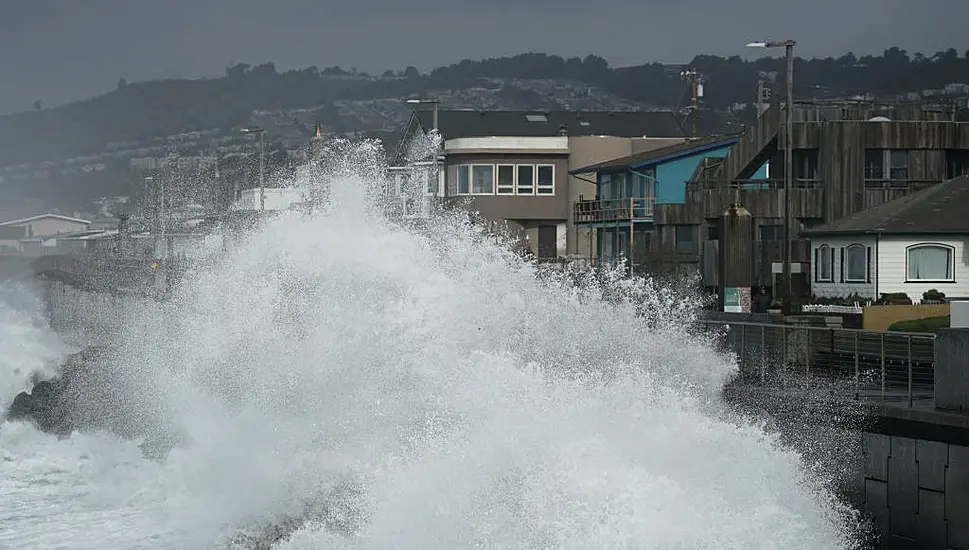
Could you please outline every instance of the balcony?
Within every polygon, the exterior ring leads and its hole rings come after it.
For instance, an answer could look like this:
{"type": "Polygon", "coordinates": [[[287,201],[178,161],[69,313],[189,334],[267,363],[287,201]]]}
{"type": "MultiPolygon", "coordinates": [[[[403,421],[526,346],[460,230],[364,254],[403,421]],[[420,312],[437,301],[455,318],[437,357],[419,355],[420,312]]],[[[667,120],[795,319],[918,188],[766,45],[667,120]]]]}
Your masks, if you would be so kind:
{"type": "MultiPolygon", "coordinates": [[[[707,182],[688,182],[685,202],[690,205],[692,218],[717,218],[731,204],[742,204],[756,217],[783,217],[785,195],[783,179],[748,179],[746,180],[734,180],[725,186],[711,184],[707,182]]],[[[824,218],[824,191],[822,180],[810,179],[795,179],[789,194],[791,216],[798,218],[824,218]]]]}
{"type": "Polygon", "coordinates": [[[625,222],[649,222],[653,221],[655,198],[635,198],[596,200],[580,200],[574,203],[573,220],[576,225],[583,225],[625,222]]]}

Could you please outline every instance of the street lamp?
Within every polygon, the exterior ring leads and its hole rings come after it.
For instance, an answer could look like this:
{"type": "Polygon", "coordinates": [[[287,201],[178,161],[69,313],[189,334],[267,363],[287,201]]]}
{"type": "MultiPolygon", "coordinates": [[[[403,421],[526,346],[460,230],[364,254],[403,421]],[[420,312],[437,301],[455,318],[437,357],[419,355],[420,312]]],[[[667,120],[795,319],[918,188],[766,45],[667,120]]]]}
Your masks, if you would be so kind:
{"type": "Polygon", "coordinates": [[[793,144],[792,140],[793,126],[793,80],[794,52],[795,41],[791,40],[783,41],[763,41],[747,43],[746,47],[773,48],[784,48],[786,55],[786,99],[784,143],[784,217],[783,236],[784,240],[783,253],[783,272],[786,288],[786,302],[789,307],[793,296],[793,286],[791,277],[790,206],[790,193],[793,187],[793,144]]]}
{"type": "Polygon", "coordinates": [[[406,103],[411,104],[433,104],[433,109],[432,122],[433,130],[438,131],[438,108],[440,101],[435,98],[430,99],[410,99],[406,100],[406,103]]]}
{"type": "Polygon", "coordinates": [[[257,126],[250,126],[252,127],[242,128],[241,133],[250,134],[254,133],[259,135],[259,201],[261,211],[265,210],[264,177],[265,167],[265,158],[264,141],[265,129],[257,126]]]}

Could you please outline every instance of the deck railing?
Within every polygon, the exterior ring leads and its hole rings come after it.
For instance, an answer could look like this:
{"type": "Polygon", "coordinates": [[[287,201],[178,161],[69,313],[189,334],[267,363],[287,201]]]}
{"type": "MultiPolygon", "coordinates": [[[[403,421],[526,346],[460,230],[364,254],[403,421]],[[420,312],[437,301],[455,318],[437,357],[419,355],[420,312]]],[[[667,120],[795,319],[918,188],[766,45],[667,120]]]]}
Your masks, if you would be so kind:
{"type": "Polygon", "coordinates": [[[642,198],[607,199],[599,200],[581,200],[574,203],[574,223],[580,223],[616,222],[642,220],[652,220],[654,212],[655,198],[642,198]]]}
{"type": "Polygon", "coordinates": [[[733,352],[738,360],[741,378],[758,384],[785,384],[796,378],[800,380],[825,379],[848,382],[856,400],[906,402],[911,407],[916,400],[931,399],[934,395],[935,334],[870,331],[832,327],[793,324],[765,324],[703,320],[698,322],[703,329],[717,333],[725,349],[733,352]]]}

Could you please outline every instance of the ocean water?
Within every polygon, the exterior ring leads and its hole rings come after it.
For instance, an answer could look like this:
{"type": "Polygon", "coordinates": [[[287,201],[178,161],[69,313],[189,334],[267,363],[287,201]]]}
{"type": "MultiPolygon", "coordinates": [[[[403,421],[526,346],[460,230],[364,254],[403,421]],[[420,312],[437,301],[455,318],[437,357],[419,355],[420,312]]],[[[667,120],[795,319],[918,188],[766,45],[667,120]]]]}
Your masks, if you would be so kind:
{"type": "MultiPolygon", "coordinates": [[[[583,273],[545,277],[456,216],[442,216],[420,232],[385,221],[370,196],[381,167],[370,144],[347,146],[331,176],[331,206],[316,215],[285,214],[247,237],[226,256],[198,268],[167,303],[124,308],[124,322],[116,326],[117,353],[83,384],[77,414],[111,412],[144,437],[165,435],[179,442],[163,459],[144,458],[140,441],[93,430],[59,439],[19,422],[0,426],[0,548],[69,549],[188,549],[229,548],[322,549],[820,549],[851,548],[855,517],[807,470],[801,457],[755,423],[740,421],[723,410],[718,394],[737,366],[685,326],[696,305],[689,297],[650,281],[611,280],[600,286],[583,273]]],[[[38,322],[39,304],[16,292],[0,299],[0,396],[13,396],[34,371],[49,374],[49,360],[61,353],[57,339],[38,322]]]]}

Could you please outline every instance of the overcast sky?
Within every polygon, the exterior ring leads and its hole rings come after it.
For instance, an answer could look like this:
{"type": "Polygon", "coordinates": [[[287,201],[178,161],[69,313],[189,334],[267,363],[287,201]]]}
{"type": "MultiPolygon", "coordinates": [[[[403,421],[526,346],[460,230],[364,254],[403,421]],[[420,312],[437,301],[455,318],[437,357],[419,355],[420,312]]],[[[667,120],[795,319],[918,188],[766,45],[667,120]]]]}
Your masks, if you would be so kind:
{"type": "Polygon", "coordinates": [[[20,0],[0,0],[0,113],[27,109],[38,98],[48,105],[88,97],[113,89],[121,76],[132,82],[164,77],[218,76],[229,63],[274,61],[279,69],[337,65],[373,72],[413,65],[423,70],[460,60],[535,51],[571,56],[597,53],[616,66],[652,62],[686,62],[698,53],[745,54],[743,44],[753,39],[797,39],[800,56],[878,53],[892,45],[927,53],[955,46],[961,53],[969,48],[969,37],[963,29],[969,17],[969,0],[491,0],[20,0]]]}

